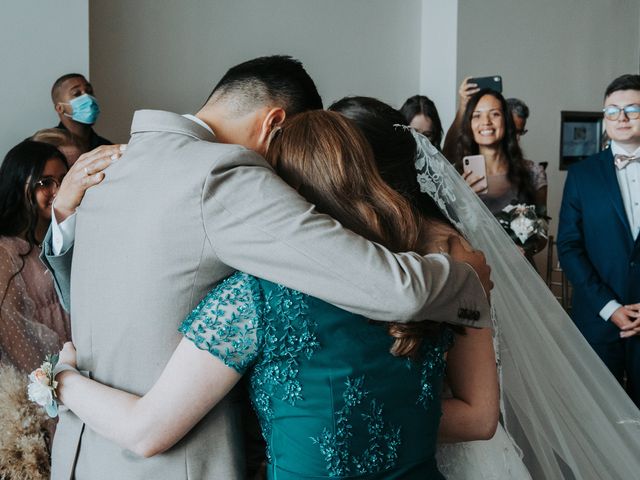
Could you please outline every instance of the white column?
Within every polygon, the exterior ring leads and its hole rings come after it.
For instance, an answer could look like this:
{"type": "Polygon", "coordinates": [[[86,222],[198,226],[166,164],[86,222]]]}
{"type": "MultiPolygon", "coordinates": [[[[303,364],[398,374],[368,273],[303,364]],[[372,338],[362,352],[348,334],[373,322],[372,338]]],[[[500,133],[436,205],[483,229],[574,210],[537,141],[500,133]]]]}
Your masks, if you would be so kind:
{"type": "Polygon", "coordinates": [[[445,134],[455,115],[457,92],[457,41],[458,19],[458,0],[422,0],[421,56],[420,81],[420,94],[425,95],[432,99],[435,103],[439,112],[445,134]]]}

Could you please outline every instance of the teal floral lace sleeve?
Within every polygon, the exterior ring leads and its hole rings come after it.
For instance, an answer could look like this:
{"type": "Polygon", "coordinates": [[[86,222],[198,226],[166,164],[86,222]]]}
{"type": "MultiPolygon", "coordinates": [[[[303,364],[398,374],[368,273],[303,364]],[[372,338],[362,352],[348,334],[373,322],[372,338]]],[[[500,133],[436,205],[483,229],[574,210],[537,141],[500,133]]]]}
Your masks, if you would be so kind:
{"type": "Polygon", "coordinates": [[[252,276],[238,271],[209,292],[206,296],[184,321],[178,330],[201,350],[206,350],[223,361],[227,366],[243,374],[258,356],[262,340],[261,325],[264,306],[263,294],[258,280],[252,276]]]}

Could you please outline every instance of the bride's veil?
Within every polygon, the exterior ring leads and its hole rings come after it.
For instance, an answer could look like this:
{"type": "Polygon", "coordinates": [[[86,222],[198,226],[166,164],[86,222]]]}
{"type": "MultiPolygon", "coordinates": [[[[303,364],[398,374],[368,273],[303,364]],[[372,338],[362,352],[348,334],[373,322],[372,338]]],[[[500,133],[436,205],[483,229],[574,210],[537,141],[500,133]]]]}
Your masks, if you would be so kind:
{"type": "Polygon", "coordinates": [[[483,251],[492,270],[492,279],[495,285],[491,295],[497,326],[497,355],[501,372],[503,425],[523,452],[525,463],[534,479],[623,479],[640,478],[640,412],[586,341],[548,288],[490,212],[447,160],[421,135],[414,133],[418,148],[416,167],[421,190],[430,195],[474,247],[483,251]]]}

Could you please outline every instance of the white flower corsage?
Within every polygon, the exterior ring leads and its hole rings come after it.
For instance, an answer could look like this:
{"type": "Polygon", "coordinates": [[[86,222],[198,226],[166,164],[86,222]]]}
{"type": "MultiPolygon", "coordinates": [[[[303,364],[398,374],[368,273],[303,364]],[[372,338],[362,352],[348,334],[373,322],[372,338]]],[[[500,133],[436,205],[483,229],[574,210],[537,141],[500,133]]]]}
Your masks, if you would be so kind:
{"type": "Polygon", "coordinates": [[[31,401],[43,407],[50,418],[55,418],[58,414],[58,406],[56,390],[58,384],[55,378],[55,374],[54,370],[58,362],[58,354],[54,355],[47,355],[43,364],[38,368],[29,374],[28,396],[31,401]]]}

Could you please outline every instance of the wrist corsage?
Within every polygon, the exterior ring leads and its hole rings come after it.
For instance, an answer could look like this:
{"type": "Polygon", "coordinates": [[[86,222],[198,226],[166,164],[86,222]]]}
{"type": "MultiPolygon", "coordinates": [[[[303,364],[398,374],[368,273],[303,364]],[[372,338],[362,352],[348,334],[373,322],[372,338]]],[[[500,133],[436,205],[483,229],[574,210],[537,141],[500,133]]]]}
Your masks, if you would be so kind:
{"type": "Polygon", "coordinates": [[[43,364],[38,368],[29,374],[28,394],[29,400],[43,407],[49,417],[53,418],[57,416],[59,409],[57,391],[58,383],[55,379],[57,375],[63,371],[69,370],[78,371],[69,365],[62,363],[58,363],[59,358],[58,353],[54,355],[47,355],[43,364]]]}
{"type": "Polygon", "coordinates": [[[29,374],[28,395],[30,400],[44,408],[49,417],[53,418],[58,415],[58,405],[56,400],[57,396],[56,393],[57,383],[54,378],[53,371],[58,362],[58,355],[47,355],[43,364],[38,368],[29,374]]]}
{"type": "Polygon", "coordinates": [[[527,252],[533,254],[541,239],[546,239],[548,236],[548,222],[549,218],[544,210],[531,205],[512,203],[496,214],[496,218],[515,243],[523,248],[527,252]]]}

